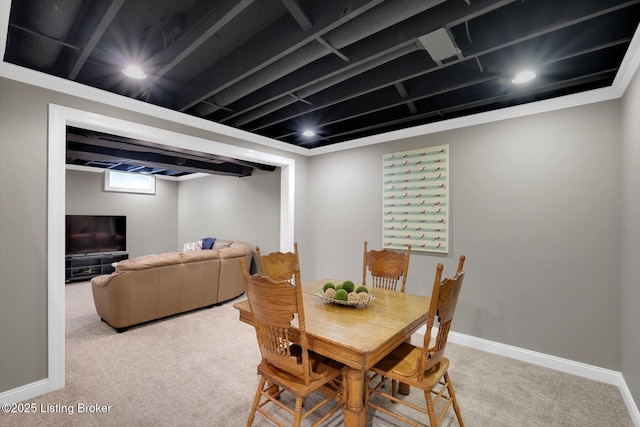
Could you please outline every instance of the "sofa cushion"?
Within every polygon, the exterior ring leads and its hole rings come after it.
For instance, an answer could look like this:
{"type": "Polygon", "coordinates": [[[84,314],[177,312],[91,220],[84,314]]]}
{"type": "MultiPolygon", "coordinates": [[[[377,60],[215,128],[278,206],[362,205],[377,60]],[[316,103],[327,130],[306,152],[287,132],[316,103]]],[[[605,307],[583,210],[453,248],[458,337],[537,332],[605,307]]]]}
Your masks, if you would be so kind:
{"type": "Polygon", "coordinates": [[[226,240],[216,239],[212,247],[212,250],[218,250],[224,248],[230,247],[232,245],[233,241],[226,240]]]}
{"type": "Polygon", "coordinates": [[[224,259],[229,258],[240,257],[250,255],[252,255],[253,247],[247,243],[238,241],[233,241],[228,247],[224,247],[217,250],[219,258],[224,259]]]}
{"type": "Polygon", "coordinates": [[[126,260],[120,261],[116,267],[116,271],[137,270],[142,270],[155,267],[168,266],[168,265],[181,264],[182,262],[179,253],[166,253],[160,254],[146,255],[126,260]]]}
{"type": "Polygon", "coordinates": [[[200,251],[191,251],[183,252],[179,254],[181,259],[183,263],[187,264],[186,263],[202,261],[220,258],[216,251],[208,250],[202,250],[200,251]]]}

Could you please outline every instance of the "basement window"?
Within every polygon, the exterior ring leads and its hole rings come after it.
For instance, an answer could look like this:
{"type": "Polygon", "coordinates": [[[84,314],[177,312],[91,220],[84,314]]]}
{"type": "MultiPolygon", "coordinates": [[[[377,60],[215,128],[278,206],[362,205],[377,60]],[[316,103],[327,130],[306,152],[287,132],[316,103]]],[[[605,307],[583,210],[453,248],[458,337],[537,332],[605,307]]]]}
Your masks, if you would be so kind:
{"type": "Polygon", "coordinates": [[[156,176],[150,175],[124,172],[112,170],[105,170],[104,191],[113,192],[122,192],[148,194],[155,194],[156,180],[156,176]]]}

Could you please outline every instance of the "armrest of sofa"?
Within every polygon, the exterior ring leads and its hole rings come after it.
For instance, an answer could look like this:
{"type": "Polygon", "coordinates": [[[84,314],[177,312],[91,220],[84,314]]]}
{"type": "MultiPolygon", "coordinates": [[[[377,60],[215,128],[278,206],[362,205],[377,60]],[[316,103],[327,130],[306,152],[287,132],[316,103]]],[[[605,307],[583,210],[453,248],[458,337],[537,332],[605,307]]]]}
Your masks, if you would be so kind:
{"type": "Polygon", "coordinates": [[[218,254],[221,260],[220,265],[220,277],[218,295],[218,302],[220,303],[235,298],[244,293],[244,283],[241,271],[239,259],[244,257],[246,265],[250,266],[253,253],[253,247],[247,243],[239,241],[235,241],[228,247],[218,249],[218,254]]]}
{"type": "Polygon", "coordinates": [[[245,242],[238,241],[234,241],[229,246],[217,249],[218,255],[221,259],[243,257],[243,256],[252,255],[253,251],[253,247],[249,244],[245,242]]]}
{"type": "Polygon", "coordinates": [[[95,276],[91,279],[91,285],[94,286],[102,288],[108,286],[114,277],[122,273],[118,271],[115,271],[114,273],[108,274],[103,275],[95,276]]]}
{"type": "Polygon", "coordinates": [[[113,280],[122,276],[126,279],[127,273],[116,271],[107,275],[101,275],[93,277],[91,281],[91,285],[94,303],[97,314],[110,325],[115,328],[120,328],[128,326],[129,304],[125,302],[128,300],[129,287],[120,283],[122,279],[113,280]]]}

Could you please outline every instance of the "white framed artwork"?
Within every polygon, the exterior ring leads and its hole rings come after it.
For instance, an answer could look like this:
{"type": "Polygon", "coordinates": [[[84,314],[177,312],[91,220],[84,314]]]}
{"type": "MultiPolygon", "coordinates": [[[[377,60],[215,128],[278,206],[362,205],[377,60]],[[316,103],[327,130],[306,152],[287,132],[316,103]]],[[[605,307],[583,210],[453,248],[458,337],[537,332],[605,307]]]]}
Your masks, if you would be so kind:
{"type": "Polygon", "coordinates": [[[442,253],[448,253],[450,224],[449,219],[449,144],[408,151],[387,154],[383,155],[383,248],[406,250],[408,245],[412,245],[412,251],[420,251],[442,253]]]}

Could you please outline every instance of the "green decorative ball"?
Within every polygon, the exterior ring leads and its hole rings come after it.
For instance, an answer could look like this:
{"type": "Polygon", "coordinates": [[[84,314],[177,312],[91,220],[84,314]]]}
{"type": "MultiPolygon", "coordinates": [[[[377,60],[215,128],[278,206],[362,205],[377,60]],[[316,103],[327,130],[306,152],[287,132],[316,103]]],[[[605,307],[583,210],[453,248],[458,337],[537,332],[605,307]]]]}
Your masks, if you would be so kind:
{"type": "Polygon", "coordinates": [[[343,289],[340,289],[336,291],[335,298],[336,300],[347,301],[348,299],[348,293],[347,291],[343,289]]]}
{"type": "Polygon", "coordinates": [[[324,284],[323,288],[323,292],[330,288],[335,289],[334,283],[328,282],[324,284]]]}
{"type": "Polygon", "coordinates": [[[358,293],[363,292],[368,293],[368,289],[364,286],[360,286],[356,289],[356,293],[358,293]]]}
{"type": "Polygon", "coordinates": [[[343,289],[343,285],[341,284],[337,284],[339,285],[335,285],[335,288],[336,290],[343,289]]]}
{"type": "Polygon", "coordinates": [[[352,281],[348,280],[347,280],[342,283],[342,288],[346,290],[349,293],[354,291],[355,287],[354,283],[352,281]]]}

